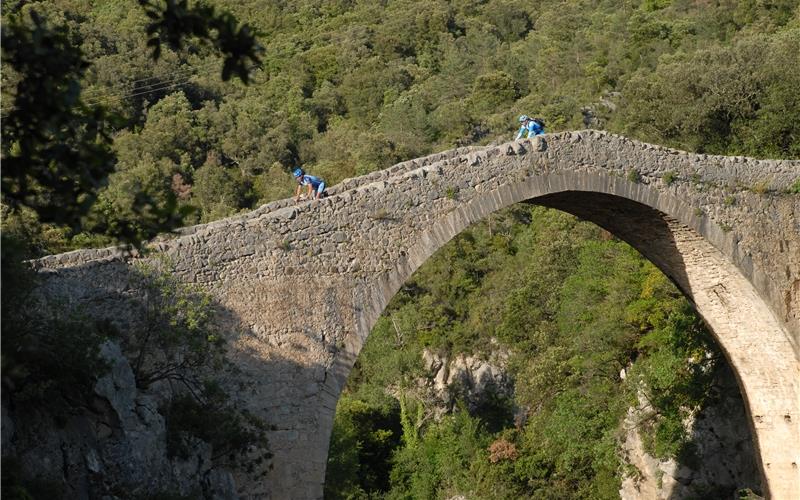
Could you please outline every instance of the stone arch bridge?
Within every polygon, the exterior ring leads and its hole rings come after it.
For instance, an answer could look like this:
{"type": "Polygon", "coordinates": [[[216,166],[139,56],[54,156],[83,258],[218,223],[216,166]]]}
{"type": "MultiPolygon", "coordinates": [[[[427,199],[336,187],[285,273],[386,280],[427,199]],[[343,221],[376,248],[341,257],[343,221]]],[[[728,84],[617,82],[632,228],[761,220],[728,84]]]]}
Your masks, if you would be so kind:
{"type": "Polygon", "coordinates": [[[78,251],[37,260],[45,291],[67,295],[72,303],[87,303],[99,314],[114,314],[120,294],[131,293],[128,270],[134,261],[166,255],[173,274],[210,292],[226,312],[232,359],[240,369],[239,380],[237,400],[274,426],[269,435],[275,467],[258,483],[237,474],[239,489],[246,498],[321,498],[330,433],[338,397],[371,327],[404,281],[435,251],[469,225],[506,206],[525,201],[562,210],[598,224],[639,250],[679,286],[709,325],[735,371],[747,407],[765,487],[771,498],[800,499],[800,197],[789,188],[800,178],[800,162],[691,154],[592,130],[544,135],[531,140],[486,147],[465,147],[401,163],[383,171],[344,181],[331,189],[329,198],[312,202],[276,201],[247,214],[182,230],[149,246],[155,251],[141,258],[112,249],[78,251]]]}

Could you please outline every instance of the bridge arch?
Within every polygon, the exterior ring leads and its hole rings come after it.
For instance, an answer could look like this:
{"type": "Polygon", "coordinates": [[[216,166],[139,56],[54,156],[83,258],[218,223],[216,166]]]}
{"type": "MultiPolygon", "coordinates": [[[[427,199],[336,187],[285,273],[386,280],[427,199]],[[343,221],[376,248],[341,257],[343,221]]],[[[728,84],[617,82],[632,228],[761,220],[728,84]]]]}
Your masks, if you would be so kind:
{"type": "Polygon", "coordinates": [[[689,154],[592,130],[554,134],[506,144],[461,148],[402,163],[334,186],[328,199],[300,204],[280,199],[247,214],[181,230],[178,235],[150,243],[151,255],[133,256],[111,249],[77,251],[39,260],[44,287],[56,293],[72,289],[72,301],[82,301],[104,314],[123,305],[113,297],[135,293],[125,270],[134,260],[166,257],[176,278],[204,287],[230,315],[230,358],[240,368],[230,386],[250,388],[236,393],[236,403],[267,421],[274,429],[269,434],[274,468],[257,481],[242,473],[235,475],[240,492],[252,498],[321,498],[331,429],[339,394],[371,328],[399,287],[432,253],[471,224],[510,204],[527,201],[563,210],[598,224],[630,243],[665,272],[692,301],[711,328],[736,373],[746,401],[766,487],[773,498],[800,499],[800,215],[800,198],[789,189],[800,177],[800,162],[689,154]],[[769,186],[757,190],[745,186],[769,186]]]}
{"type": "Polygon", "coordinates": [[[720,227],[677,198],[620,177],[598,174],[557,173],[535,176],[473,199],[453,211],[426,230],[393,269],[367,294],[372,300],[359,319],[357,341],[349,344],[339,372],[339,386],[343,387],[350,369],[379,316],[402,285],[436,251],[467,227],[512,204],[526,202],[560,210],[599,225],[632,246],[668,276],[691,302],[709,327],[735,373],[747,410],[765,491],[772,498],[800,498],[800,473],[798,467],[800,440],[800,373],[790,337],[752,283],[753,271],[749,259],[738,251],[734,235],[720,227]]]}

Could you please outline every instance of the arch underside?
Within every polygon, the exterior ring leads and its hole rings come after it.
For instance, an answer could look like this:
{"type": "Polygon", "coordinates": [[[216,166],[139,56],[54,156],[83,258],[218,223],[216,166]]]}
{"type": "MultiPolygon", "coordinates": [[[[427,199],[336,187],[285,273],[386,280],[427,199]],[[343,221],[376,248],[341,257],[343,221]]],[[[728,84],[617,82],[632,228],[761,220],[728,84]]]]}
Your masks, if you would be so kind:
{"type": "Polygon", "coordinates": [[[597,193],[564,192],[536,198],[535,203],[564,211],[595,223],[629,243],[670,277],[690,300],[709,326],[733,368],[746,402],[765,484],[774,498],[798,498],[797,456],[800,440],[797,423],[800,378],[788,338],[765,303],[739,271],[695,231],[651,208],[632,201],[597,193]]]}
{"type": "MultiPolygon", "coordinates": [[[[712,330],[738,378],[746,402],[767,488],[773,498],[800,499],[800,301],[800,262],[793,255],[800,244],[794,219],[800,214],[798,203],[766,197],[716,211],[727,217],[744,218],[757,209],[759,216],[746,226],[747,238],[741,241],[695,210],[708,208],[728,191],[701,192],[689,179],[696,176],[721,185],[735,181],[749,185],[768,176],[780,190],[794,182],[800,164],[692,155],[593,131],[550,135],[488,148],[464,148],[406,162],[386,170],[340,183],[322,202],[295,205],[291,199],[278,200],[251,213],[184,230],[178,237],[153,243],[154,255],[166,255],[179,279],[206,287],[229,313],[238,352],[232,357],[259,395],[241,393],[240,403],[281,427],[269,434],[276,458],[269,479],[255,483],[241,476],[243,491],[307,498],[321,498],[327,452],[337,399],[366,337],[390,300],[412,273],[443,245],[467,227],[512,204],[526,201],[563,210],[602,226],[637,249],[670,277],[694,304],[712,330]],[[626,181],[626,172],[639,161],[641,182],[626,181]],[[679,179],[672,187],[664,187],[662,174],[678,171],[679,179]],[[391,209],[391,218],[376,217],[381,209],[391,209]],[[456,197],[444,193],[456,186],[456,197]],[[778,221],[760,227],[758,221],[778,221]]],[[[54,255],[37,261],[53,291],[91,283],[81,300],[106,299],[128,291],[126,252],[113,248],[54,255]]]]}
{"type": "MultiPolygon", "coordinates": [[[[690,300],[709,326],[736,374],[746,405],[766,490],[772,498],[800,499],[800,367],[789,334],[743,272],[733,263],[740,257],[725,254],[708,240],[725,241],[724,232],[706,220],[698,220],[691,209],[675,199],[644,186],[613,177],[596,176],[576,182],[569,175],[553,174],[528,178],[524,181],[475,198],[442,218],[420,236],[415,245],[409,249],[407,261],[398,263],[396,269],[371,292],[375,302],[366,310],[359,327],[359,339],[365,339],[380,314],[400,287],[422,263],[444,244],[471,224],[511,204],[523,201],[561,210],[597,224],[631,245],[663,271],[690,300]]],[[[349,357],[352,362],[360,349],[359,341],[349,357]]]]}

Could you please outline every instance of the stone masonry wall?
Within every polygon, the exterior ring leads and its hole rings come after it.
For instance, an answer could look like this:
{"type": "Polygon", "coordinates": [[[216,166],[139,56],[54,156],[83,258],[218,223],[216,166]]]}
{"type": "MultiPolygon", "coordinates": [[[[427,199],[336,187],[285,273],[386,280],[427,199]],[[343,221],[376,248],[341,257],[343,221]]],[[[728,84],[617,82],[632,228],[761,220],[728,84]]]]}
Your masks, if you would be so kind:
{"type": "Polygon", "coordinates": [[[333,186],[327,199],[294,205],[291,200],[277,201],[246,214],[190,228],[152,242],[147,256],[127,255],[115,249],[78,251],[37,260],[45,293],[90,305],[97,315],[124,316],[120,297],[133,292],[125,270],[138,260],[159,260],[181,279],[209,290],[224,310],[233,359],[242,370],[228,382],[240,402],[275,426],[270,438],[276,458],[264,481],[254,483],[237,476],[239,491],[245,498],[321,498],[329,436],[338,395],[374,322],[401,284],[435,251],[467,226],[512,203],[527,201],[567,210],[610,229],[656,263],[695,303],[730,360],[748,404],[765,484],[774,498],[800,497],[800,259],[800,197],[788,190],[800,176],[800,162],[697,155],[646,144],[594,130],[554,134],[497,146],[461,148],[411,161],[333,186]]]}

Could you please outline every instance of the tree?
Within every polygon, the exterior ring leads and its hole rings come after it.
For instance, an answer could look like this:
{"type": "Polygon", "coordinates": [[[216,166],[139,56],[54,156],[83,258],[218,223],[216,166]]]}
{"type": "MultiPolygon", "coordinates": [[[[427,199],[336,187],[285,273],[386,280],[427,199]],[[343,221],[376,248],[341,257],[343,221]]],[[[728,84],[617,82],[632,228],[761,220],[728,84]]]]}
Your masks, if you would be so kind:
{"type": "MultiPolygon", "coordinates": [[[[13,212],[25,207],[35,211],[40,221],[69,226],[76,234],[85,226],[84,217],[96,201],[98,192],[114,167],[108,130],[113,121],[99,106],[87,106],[82,102],[80,81],[88,65],[80,49],[73,45],[67,29],[61,25],[51,26],[35,9],[27,9],[30,19],[26,19],[17,5],[8,8],[2,34],[3,60],[9,70],[3,71],[4,102],[11,101],[2,120],[3,147],[2,193],[4,202],[13,212]]],[[[139,0],[152,22],[148,28],[154,59],[161,55],[161,41],[165,40],[171,47],[182,48],[184,38],[191,35],[211,42],[214,48],[225,56],[222,74],[224,80],[235,74],[246,83],[251,66],[258,64],[261,49],[248,25],[239,27],[235,18],[227,13],[217,14],[214,9],[199,3],[190,9],[185,1],[168,0],[163,10],[155,0],[139,0]]],[[[98,223],[92,228],[134,243],[181,222],[182,216],[174,202],[160,204],[144,192],[134,193],[131,211],[150,220],[144,224],[129,220],[110,224],[98,223]]]]}
{"type": "Polygon", "coordinates": [[[245,204],[247,184],[242,181],[240,169],[234,168],[227,168],[219,163],[215,156],[211,155],[205,164],[195,172],[192,194],[192,202],[198,206],[202,212],[201,220],[205,222],[214,220],[230,215],[240,209],[245,204]]]}
{"type": "Polygon", "coordinates": [[[210,43],[220,53],[224,55],[222,74],[223,80],[227,80],[233,75],[237,75],[243,82],[248,83],[251,67],[260,65],[259,55],[263,50],[256,40],[257,34],[247,25],[239,26],[236,18],[227,12],[219,14],[213,8],[201,2],[196,2],[190,7],[187,0],[166,0],[165,5],[159,0],[138,0],[152,22],[146,29],[149,36],[148,46],[152,47],[154,59],[158,59],[161,53],[161,45],[164,41],[175,50],[182,49],[185,37],[193,36],[210,43]]]}
{"type": "Polygon", "coordinates": [[[180,282],[175,278],[155,268],[142,266],[138,270],[139,275],[137,289],[142,290],[141,298],[138,302],[140,324],[134,326],[125,343],[126,350],[132,360],[132,366],[137,386],[143,389],[158,381],[165,381],[178,384],[198,399],[203,387],[201,369],[219,365],[224,358],[224,340],[216,330],[212,319],[214,310],[208,295],[180,282]]]}
{"type": "Polygon", "coordinates": [[[3,60],[7,68],[3,75],[4,91],[13,86],[4,97],[4,102],[11,101],[2,120],[3,150],[2,186],[3,202],[14,211],[26,206],[36,211],[41,221],[67,225],[73,228],[81,227],[80,220],[95,200],[95,194],[113,167],[106,117],[101,109],[87,107],[81,103],[79,80],[88,66],[80,50],[70,43],[69,34],[63,26],[51,26],[34,11],[30,11],[30,20],[12,14],[2,32],[3,60]]]}

